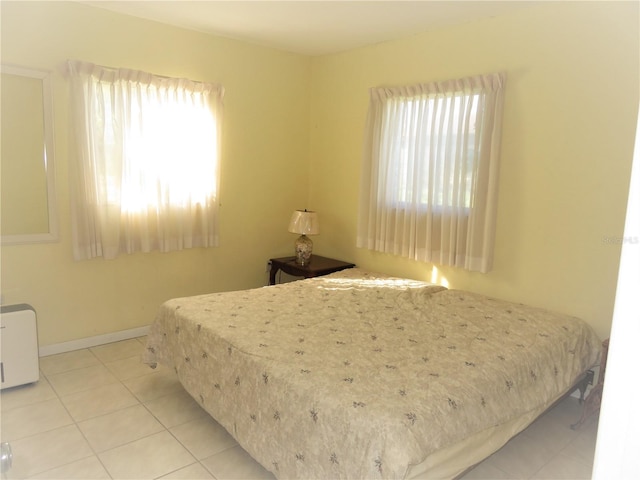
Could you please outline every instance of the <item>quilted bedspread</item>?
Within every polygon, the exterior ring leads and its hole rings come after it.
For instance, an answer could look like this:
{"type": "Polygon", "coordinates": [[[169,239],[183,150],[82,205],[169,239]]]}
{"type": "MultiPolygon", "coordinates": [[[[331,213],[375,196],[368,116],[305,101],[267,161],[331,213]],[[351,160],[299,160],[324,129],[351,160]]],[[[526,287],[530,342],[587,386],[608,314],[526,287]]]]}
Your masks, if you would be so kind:
{"type": "Polygon", "coordinates": [[[581,320],[543,310],[420,282],[389,277],[354,268],[323,277],[245,291],[219,293],[171,300],[163,304],[150,330],[144,360],[150,364],[160,363],[174,368],[183,386],[254,458],[279,478],[375,479],[404,478],[410,466],[422,462],[428,455],[479,431],[499,424],[546,404],[567,391],[598,358],[601,343],[590,327],[581,320]]]}

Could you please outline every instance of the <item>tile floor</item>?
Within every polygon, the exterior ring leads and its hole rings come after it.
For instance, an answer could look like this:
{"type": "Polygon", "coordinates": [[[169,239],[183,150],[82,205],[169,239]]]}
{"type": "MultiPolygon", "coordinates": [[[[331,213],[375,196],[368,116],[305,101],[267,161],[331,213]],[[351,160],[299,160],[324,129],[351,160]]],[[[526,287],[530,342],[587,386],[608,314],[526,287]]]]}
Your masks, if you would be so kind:
{"type": "MultiPolygon", "coordinates": [[[[36,384],[8,389],[1,393],[1,437],[3,442],[10,442],[13,453],[13,466],[2,479],[274,479],[272,475],[257,463],[214,421],[198,405],[181,387],[170,370],[160,367],[154,371],[139,361],[145,338],[139,338],[47,357],[40,358],[41,379],[36,384]]],[[[568,427],[581,415],[577,399],[569,397],[490,457],[464,476],[464,480],[479,479],[590,479],[598,420],[593,418],[577,432],[568,427]]]]}

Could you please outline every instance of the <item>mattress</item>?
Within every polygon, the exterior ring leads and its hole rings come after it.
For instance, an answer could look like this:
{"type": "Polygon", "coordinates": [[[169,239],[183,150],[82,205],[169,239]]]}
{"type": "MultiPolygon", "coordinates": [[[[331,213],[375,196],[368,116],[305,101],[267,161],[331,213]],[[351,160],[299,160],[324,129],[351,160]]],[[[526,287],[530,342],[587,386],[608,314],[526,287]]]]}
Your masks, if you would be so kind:
{"type": "Polygon", "coordinates": [[[385,479],[427,476],[452,477],[491,454],[573,386],[584,372],[597,362],[601,343],[587,323],[573,317],[422,282],[392,277],[355,268],[322,277],[244,291],[219,293],[170,300],[163,305],[150,329],[144,361],[152,365],[160,363],[174,368],[186,391],[229,432],[248,453],[278,478],[385,479]]]}

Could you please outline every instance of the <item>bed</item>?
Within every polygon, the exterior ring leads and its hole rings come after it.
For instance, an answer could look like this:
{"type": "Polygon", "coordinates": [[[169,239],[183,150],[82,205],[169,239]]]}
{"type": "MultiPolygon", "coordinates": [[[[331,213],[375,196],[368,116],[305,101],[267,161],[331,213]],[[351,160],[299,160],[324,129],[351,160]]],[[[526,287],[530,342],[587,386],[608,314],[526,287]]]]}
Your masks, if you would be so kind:
{"type": "Polygon", "coordinates": [[[244,291],[229,292],[174,299],[163,304],[149,331],[144,361],[153,366],[159,363],[174,368],[185,390],[234,437],[245,450],[276,477],[302,479],[453,478],[493,453],[564,395],[573,390],[586,371],[599,361],[600,341],[587,323],[573,317],[422,282],[398,278],[354,268],[321,277],[244,291]]]}

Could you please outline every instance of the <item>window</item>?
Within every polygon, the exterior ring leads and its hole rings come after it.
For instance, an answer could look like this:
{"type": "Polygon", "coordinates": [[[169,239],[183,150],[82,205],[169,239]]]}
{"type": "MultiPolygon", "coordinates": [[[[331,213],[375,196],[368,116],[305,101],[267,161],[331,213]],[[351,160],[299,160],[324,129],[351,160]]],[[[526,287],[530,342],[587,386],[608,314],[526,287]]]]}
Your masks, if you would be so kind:
{"type": "Polygon", "coordinates": [[[180,250],[184,248],[216,246],[218,242],[218,218],[219,160],[223,89],[219,85],[162,77],[138,71],[106,68],[83,62],[68,62],[72,88],[74,131],[76,135],[77,154],[72,185],[73,199],[74,255],[78,259],[97,257],[113,258],[121,253],[180,250]]]}
{"type": "Polygon", "coordinates": [[[391,186],[397,182],[398,190],[388,189],[387,204],[393,205],[395,201],[409,205],[414,199],[419,205],[428,206],[438,209],[459,205],[465,208],[470,208],[474,166],[475,140],[475,121],[477,114],[479,95],[475,94],[466,95],[454,93],[446,103],[425,95],[385,102],[385,119],[394,118],[394,109],[405,108],[409,125],[414,124],[415,128],[406,126],[403,122],[385,122],[384,140],[391,151],[396,151],[397,155],[391,156],[387,181],[391,186]],[[421,156],[415,149],[420,148],[419,142],[423,142],[432,151],[421,156]],[[461,157],[460,168],[448,168],[453,164],[447,159],[461,157]],[[439,181],[430,181],[431,176],[435,177],[439,181]],[[424,112],[433,112],[425,118],[424,112]]]}
{"type": "Polygon", "coordinates": [[[494,74],[441,82],[403,87],[371,89],[363,159],[358,237],[358,246],[395,255],[483,272],[489,271],[492,263],[497,187],[498,157],[504,74],[494,74]]]}

